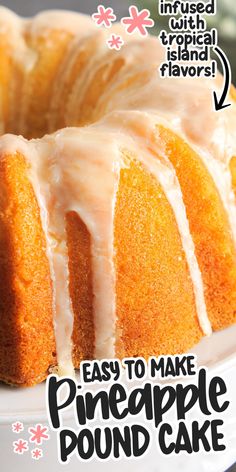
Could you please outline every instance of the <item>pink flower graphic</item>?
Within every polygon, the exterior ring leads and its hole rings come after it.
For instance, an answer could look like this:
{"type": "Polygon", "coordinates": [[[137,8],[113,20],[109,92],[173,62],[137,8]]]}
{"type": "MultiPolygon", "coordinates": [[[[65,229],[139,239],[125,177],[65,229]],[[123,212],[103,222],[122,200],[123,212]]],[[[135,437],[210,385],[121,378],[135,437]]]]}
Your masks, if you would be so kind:
{"type": "Polygon", "coordinates": [[[30,438],[30,442],[35,443],[38,445],[41,445],[43,440],[49,440],[50,437],[48,433],[48,429],[45,425],[45,427],[42,426],[42,424],[38,424],[33,428],[29,428],[28,430],[29,434],[31,434],[30,438]]]}
{"type": "Polygon", "coordinates": [[[12,431],[15,433],[19,433],[24,430],[24,428],[23,423],[19,422],[15,422],[17,423],[13,423],[12,426],[12,431]]]}
{"type": "Polygon", "coordinates": [[[108,28],[110,28],[112,24],[116,19],[116,15],[114,15],[114,10],[111,8],[106,8],[102,5],[99,5],[97,9],[97,13],[95,13],[92,15],[92,19],[95,21],[97,26],[104,26],[108,28]]]}
{"type": "Polygon", "coordinates": [[[43,453],[42,449],[36,448],[32,450],[31,453],[32,459],[37,460],[38,460],[43,457],[43,453]]]}
{"type": "Polygon", "coordinates": [[[121,49],[121,48],[124,44],[124,42],[121,36],[118,36],[114,34],[112,34],[110,38],[107,40],[107,44],[110,49],[116,49],[117,51],[121,49]]]}
{"type": "Polygon", "coordinates": [[[18,441],[14,441],[13,443],[14,453],[19,454],[23,454],[24,452],[28,451],[28,441],[27,441],[20,439],[18,441]]]}
{"type": "Polygon", "coordinates": [[[138,10],[136,6],[133,5],[129,7],[129,12],[130,16],[128,17],[124,17],[121,21],[121,23],[125,26],[127,33],[132,34],[135,30],[139,30],[138,31],[141,36],[147,36],[147,28],[150,28],[154,26],[154,22],[150,17],[150,11],[146,9],[139,11],[138,10]]]}

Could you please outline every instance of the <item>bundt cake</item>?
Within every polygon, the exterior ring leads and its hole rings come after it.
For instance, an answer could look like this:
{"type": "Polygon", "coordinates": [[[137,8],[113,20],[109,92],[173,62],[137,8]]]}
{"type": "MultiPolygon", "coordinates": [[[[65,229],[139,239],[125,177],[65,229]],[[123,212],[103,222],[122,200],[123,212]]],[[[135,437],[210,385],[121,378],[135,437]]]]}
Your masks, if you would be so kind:
{"type": "MultiPolygon", "coordinates": [[[[106,41],[111,32],[97,29],[92,20],[79,14],[62,12],[48,12],[40,14],[31,20],[22,20],[7,9],[0,8],[0,341],[0,379],[13,385],[32,385],[44,380],[51,367],[56,367],[61,375],[71,375],[83,359],[174,354],[187,351],[205,335],[236,322],[236,209],[234,192],[236,188],[236,104],[218,113],[213,111],[212,93],[222,89],[222,79],[160,79],[157,68],[165,56],[157,38],[125,37],[125,44],[120,51],[109,50],[106,41]]],[[[113,31],[120,31],[121,26],[115,24],[113,31]]]]}

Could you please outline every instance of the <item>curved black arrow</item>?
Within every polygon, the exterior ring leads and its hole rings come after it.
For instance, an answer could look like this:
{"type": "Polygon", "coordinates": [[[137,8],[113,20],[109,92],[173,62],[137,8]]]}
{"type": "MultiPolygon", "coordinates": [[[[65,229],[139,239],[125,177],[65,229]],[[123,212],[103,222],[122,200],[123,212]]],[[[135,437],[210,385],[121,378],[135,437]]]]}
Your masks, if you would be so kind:
{"type": "Polygon", "coordinates": [[[218,47],[218,46],[214,48],[215,53],[218,55],[222,63],[224,80],[225,80],[223,92],[221,97],[218,99],[217,95],[215,91],[213,92],[214,100],[215,111],[219,111],[232,105],[231,104],[231,103],[226,104],[224,103],[227,97],[231,83],[231,67],[228,59],[225,53],[218,47]]]}

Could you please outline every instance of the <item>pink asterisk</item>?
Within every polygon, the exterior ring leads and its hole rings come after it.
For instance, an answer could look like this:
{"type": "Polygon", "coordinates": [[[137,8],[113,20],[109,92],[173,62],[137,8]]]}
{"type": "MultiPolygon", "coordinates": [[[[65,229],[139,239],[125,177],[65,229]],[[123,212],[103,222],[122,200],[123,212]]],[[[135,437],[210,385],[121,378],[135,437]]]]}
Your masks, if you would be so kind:
{"type": "Polygon", "coordinates": [[[24,428],[23,423],[19,422],[15,422],[17,423],[13,423],[12,426],[12,431],[15,433],[19,433],[24,430],[24,428]]]}
{"type": "Polygon", "coordinates": [[[41,424],[37,424],[34,428],[29,428],[28,431],[31,435],[30,438],[30,442],[34,442],[39,445],[41,445],[43,440],[48,440],[50,436],[49,436],[47,427],[43,427],[41,424]]]}
{"type": "Polygon", "coordinates": [[[20,439],[18,441],[14,441],[13,444],[14,449],[14,453],[18,454],[22,454],[27,451],[28,451],[28,442],[24,440],[20,439]]]}
{"type": "Polygon", "coordinates": [[[42,449],[36,448],[31,451],[32,459],[37,460],[38,460],[43,457],[43,453],[42,449]]]}
{"type": "Polygon", "coordinates": [[[120,50],[121,48],[124,44],[124,42],[121,36],[117,36],[114,34],[112,34],[110,38],[107,40],[107,44],[110,49],[113,49],[120,50]]]}
{"type": "Polygon", "coordinates": [[[108,28],[110,28],[112,24],[112,22],[116,20],[116,15],[114,15],[114,10],[111,8],[106,8],[102,5],[99,5],[97,9],[97,13],[94,13],[92,16],[93,20],[95,21],[97,26],[104,26],[108,28]]]}
{"type": "Polygon", "coordinates": [[[129,7],[129,9],[130,16],[126,17],[121,20],[122,24],[126,26],[126,29],[127,33],[131,34],[137,29],[139,32],[141,36],[147,36],[147,29],[145,28],[149,28],[154,26],[154,21],[150,18],[150,11],[146,9],[144,9],[139,12],[136,6],[133,5],[129,7]]]}

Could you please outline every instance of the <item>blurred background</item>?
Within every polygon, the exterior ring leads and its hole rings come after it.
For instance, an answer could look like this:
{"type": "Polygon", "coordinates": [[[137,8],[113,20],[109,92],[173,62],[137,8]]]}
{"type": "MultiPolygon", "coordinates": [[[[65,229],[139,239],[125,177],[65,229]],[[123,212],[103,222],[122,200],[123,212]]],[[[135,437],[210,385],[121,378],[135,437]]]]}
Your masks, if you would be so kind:
{"type": "MultiPolygon", "coordinates": [[[[118,19],[128,14],[128,7],[132,4],[136,5],[140,8],[147,8],[151,11],[151,15],[156,25],[150,32],[157,34],[160,29],[167,26],[168,18],[158,17],[157,9],[158,0],[0,0],[0,4],[5,6],[13,10],[23,16],[31,16],[40,11],[46,9],[68,9],[82,12],[90,15],[96,11],[99,4],[102,4],[107,7],[113,7],[118,19]]],[[[236,0],[218,0],[218,14],[214,17],[208,17],[209,27],[217,27],[219,34],[219,43],[222,48],[227,54],[232,66],[233,81],[236,86],[236,0]]]]}

